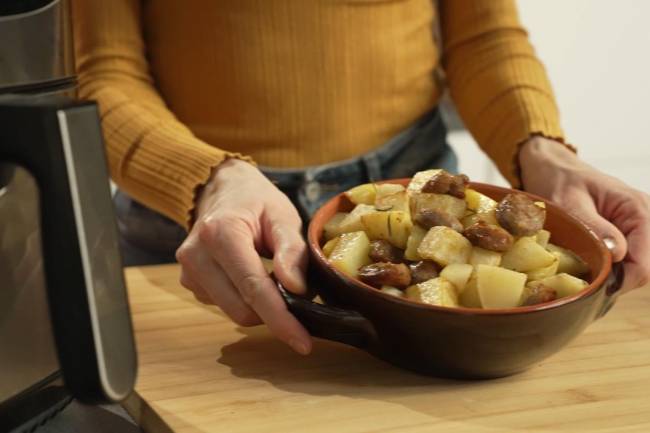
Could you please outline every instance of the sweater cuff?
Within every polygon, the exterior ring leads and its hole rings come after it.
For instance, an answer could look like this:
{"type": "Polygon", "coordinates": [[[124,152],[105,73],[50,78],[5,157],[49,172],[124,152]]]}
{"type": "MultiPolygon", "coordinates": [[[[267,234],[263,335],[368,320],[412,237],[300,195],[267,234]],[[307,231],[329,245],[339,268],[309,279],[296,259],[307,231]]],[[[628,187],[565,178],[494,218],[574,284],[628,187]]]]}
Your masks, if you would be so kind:
{"type": "Polygon", "coordinates": [[[239,153],[228,152],[208,145],[195,137],[168,125],[160,125],[143,136],[140,141],[133,146],[131,152],[120,162],[121,172],[116,174],[126,192],[138,201],[173,220],[188,230],[191,226],[197,193],[204,184],[210,179],[213,169],[228,158],[237,158],[252,163],[252,159],[239,153]]]}
{"type": "MultiPolygon", "coordinates": [[[[564,134],[559,123],[559,116],[555,103],[551,97],[534,88],[520,87],[511,90],[501,95],[489,105],[489,109],[484,110],[481,120],[481,126],[473,129],[476,140],[491,157],[504,177],[516,188],[521,187],[518,159],[519,147],[532,136],[540,135],[565,144],[564,134]],[[491,128],[484,128],[487,124],[491,128]]],[[[575,151],[571,145],[566,146],[575,151]]]]}
{"type": "Polygon", "coordinates": [[[574,153],[577,154],[577,148],[573,145],[565,141],[563,137],[555,137],[549,136],[542,132],[534,132],[530,134],[528,138],[517,144],[515,152],[512,159],[512,170],[514,173],[513,179],[508,179],[512,187],[516,189],[523,189],[524,185],[523,183],[521,166],[520,161],[520,153],[523,145],[532,138],[537,137],[542,137],[553,141],[574,153]]]}

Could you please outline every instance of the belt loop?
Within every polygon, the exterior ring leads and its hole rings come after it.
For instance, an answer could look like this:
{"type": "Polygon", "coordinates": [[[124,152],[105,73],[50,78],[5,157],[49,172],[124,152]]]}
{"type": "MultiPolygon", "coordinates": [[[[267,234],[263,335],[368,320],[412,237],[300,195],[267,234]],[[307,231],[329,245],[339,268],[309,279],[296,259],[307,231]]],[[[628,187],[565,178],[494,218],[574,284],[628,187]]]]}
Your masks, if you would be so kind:
{"type": "Polygon", "coordinates": [[[314,169],[310,167],[309,167],[304,170],[302,182],[303,184],[314,181],[315,177],[316,177],[316,173],[314,169]]]}
{"type": "Polygon", "coordinates": [[[303,178],[303,183],[301,189],[303,193],[305,198],[311,203],[317,202],[320,198],[322,193],[320,184],[317,180],[318,170],[311,168],[307,168],[304,173],[303,178]]]}
{"type": "Polygon", "coordinates": [[[382,171],[381,164],[378,157],[375,153],[362,155],[361,159],[366,169],[368,180],[372,182],[378,181],[382,179],[382,171]]]}

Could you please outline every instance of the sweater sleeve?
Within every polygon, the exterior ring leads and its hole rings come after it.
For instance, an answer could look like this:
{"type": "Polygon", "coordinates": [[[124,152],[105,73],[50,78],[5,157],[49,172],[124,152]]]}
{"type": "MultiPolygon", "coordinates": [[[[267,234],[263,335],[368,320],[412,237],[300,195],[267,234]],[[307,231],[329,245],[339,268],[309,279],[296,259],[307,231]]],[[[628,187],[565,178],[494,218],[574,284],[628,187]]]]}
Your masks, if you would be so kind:
{"type": "Polygon", "coordinates": [[[111,176],[121,189],[140,202],[189,228],[196,192],[209,178],[213,168],[229,157],[248,158],[213,147],[195,137],[171,112],[156,89],[147,63],[141,28],[141,0],[74,0],[72,4],[77,72],[79,79],[79,97],[96,100],[99,105],[111,176]]]}
{"type": "Polygon", "coordinates": [[[519,146],[532,135],[541,135],[564,143],[564,135],[560,125],[558,108],[545,69],[537,57],[519,20],[514,0],[441,0],[440,5],[440,17],[443,46],[443,64],[451,95],[465,124],[481,147],[495,162],[503,175],[515,186],[519,187],[519,178],[517,158],[519,146]]]}

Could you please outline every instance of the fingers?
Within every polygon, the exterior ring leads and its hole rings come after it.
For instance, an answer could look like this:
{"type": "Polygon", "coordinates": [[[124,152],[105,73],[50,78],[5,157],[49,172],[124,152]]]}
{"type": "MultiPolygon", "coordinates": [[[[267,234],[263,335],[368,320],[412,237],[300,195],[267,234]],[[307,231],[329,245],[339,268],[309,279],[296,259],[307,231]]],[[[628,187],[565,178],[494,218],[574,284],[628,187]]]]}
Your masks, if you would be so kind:
{"type": "Polygon", "coordinates": [[[572,194],[569,200],[565,203],[571,206],[569,211],[584,222],[603,240],[610,250],[612,254],[613,261],[618,262],[624,259],[628,249],[628,244],[625,237],[617,227],[599,214],[591,196],[587,193],[580,193],[572,194]]]}
{"type": "Polygon", "coordinates": [[[177,258],[182,265],[181,284],[191,290],[199,301],[206,304],[215,304],[236,323],[241,326],[252,326],[261,324],[261,319],[242,299],[239,293],[230,281],[226,274],[207,252],[200,248],[193,248],[192,241],[180,248],[177,253],[177,258]]]}
{"type": "Polygon", "coordinates": [[[181,273],[180,282],[182,286],[190,290],[194,296],[196,300],[204,304],[209,305],[214,304],[210,298],[200,285],[193,280],[182,268],[181,273]]]}
{"type": "Polygon", "coordinates": [[[628,234],[628,253],[625,259],[625,263],[624,267],[625,273],[625,280],[623,286],[622,291],[628,291],[648,284],[650,275],[650,229],[645,221],[640,221],[628,234]]]}
{"type": "Polygon", "coordinates": [[[625,278],[621,289],[621,293],[625,293],[632,290],[644,286],[649,283],[648,276],[650,270],[647,265],[642,263],[630,262],[625,262],[624,266],[625,278]]]}
{"type": "Polygon", "coordinates": [[[623,186],[624,187],[616,191],[608,190],[599,196],[601,212],[613,221],[626,237],[627,241],[627,253],[624,258],[625,280],[621,291],[627,291],[647,284],[650,277],[650,260],[648,259],[650,251],[650,228],[647,224],[650,220],[650,198],[645,194],[623,186]]]}
{"type": "Polygon", "coordinates": [[[218,223],[204,226],[199,231],[200,242],[207,246],[213,257],[220,265],[241,296],[245,303],[249,305],[267,325],[273,334],[278,338],[291,346],[297,352],[303,354],[309,353],[311,349],[311,340],[309,334],[288,310],[274,283],[266,273],[259,256],[254,247],[253,240],[242,221],[235,219],[222,219],[218,223]]]}
{"type": "Polygon", "coordinates": [[[304,294],[306,291],[306,285],[304,275],[306,268],[308,257],[307,247],[300,233],[300,226],[291,226],[285,223],[271,220],[268,224],[270,225],[269,231],[271,239],[271,247],[273,254],[274,273],[282,284],[290,291],[297,294],[304,294]]]}

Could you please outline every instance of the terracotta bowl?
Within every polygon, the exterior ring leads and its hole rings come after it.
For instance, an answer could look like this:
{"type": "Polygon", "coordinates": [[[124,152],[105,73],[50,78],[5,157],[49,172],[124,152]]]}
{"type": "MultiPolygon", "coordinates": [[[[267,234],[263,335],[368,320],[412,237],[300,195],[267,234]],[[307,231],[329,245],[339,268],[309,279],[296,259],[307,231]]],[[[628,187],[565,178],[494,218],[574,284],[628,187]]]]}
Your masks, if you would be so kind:
{"type": "MultiPolygon", "coordinates": [[[[324,305],[293,296],[281,289],[290,310],[314,336],[345,343],[359,348],[395,365],[427,375],[468,379],[502,377],[523,371],[556,352],[576,337],[592,322],[605,314],[612,305],[622,280],[622,267],[616,266],[612,269],[610,253],[602,241],[585,225],[555,205],[547,203],[546,229],[552,232],[552,242],[576,252],[588,265],[590,270],[590,285],[578,294],[547,303],[528,307],[486,310],[466,308],[451,308],[429,305],[388,295],[340,272],[330,266],[320,247],[323,225],[338,211],[348,211],[352,206],[342,194],[333,198],[317,211],[308,228],[308,241],[311,254],[311,263],[308,277],[310,285],[324,301],[324,305]]],[[[472,182],[471,187],[498,201],[513,190],[472,182]]],[[[406,185],[408,178],[388,181],[406,185]]],[[[529,194],[535,200],[543,199],[529,194]]]]}

